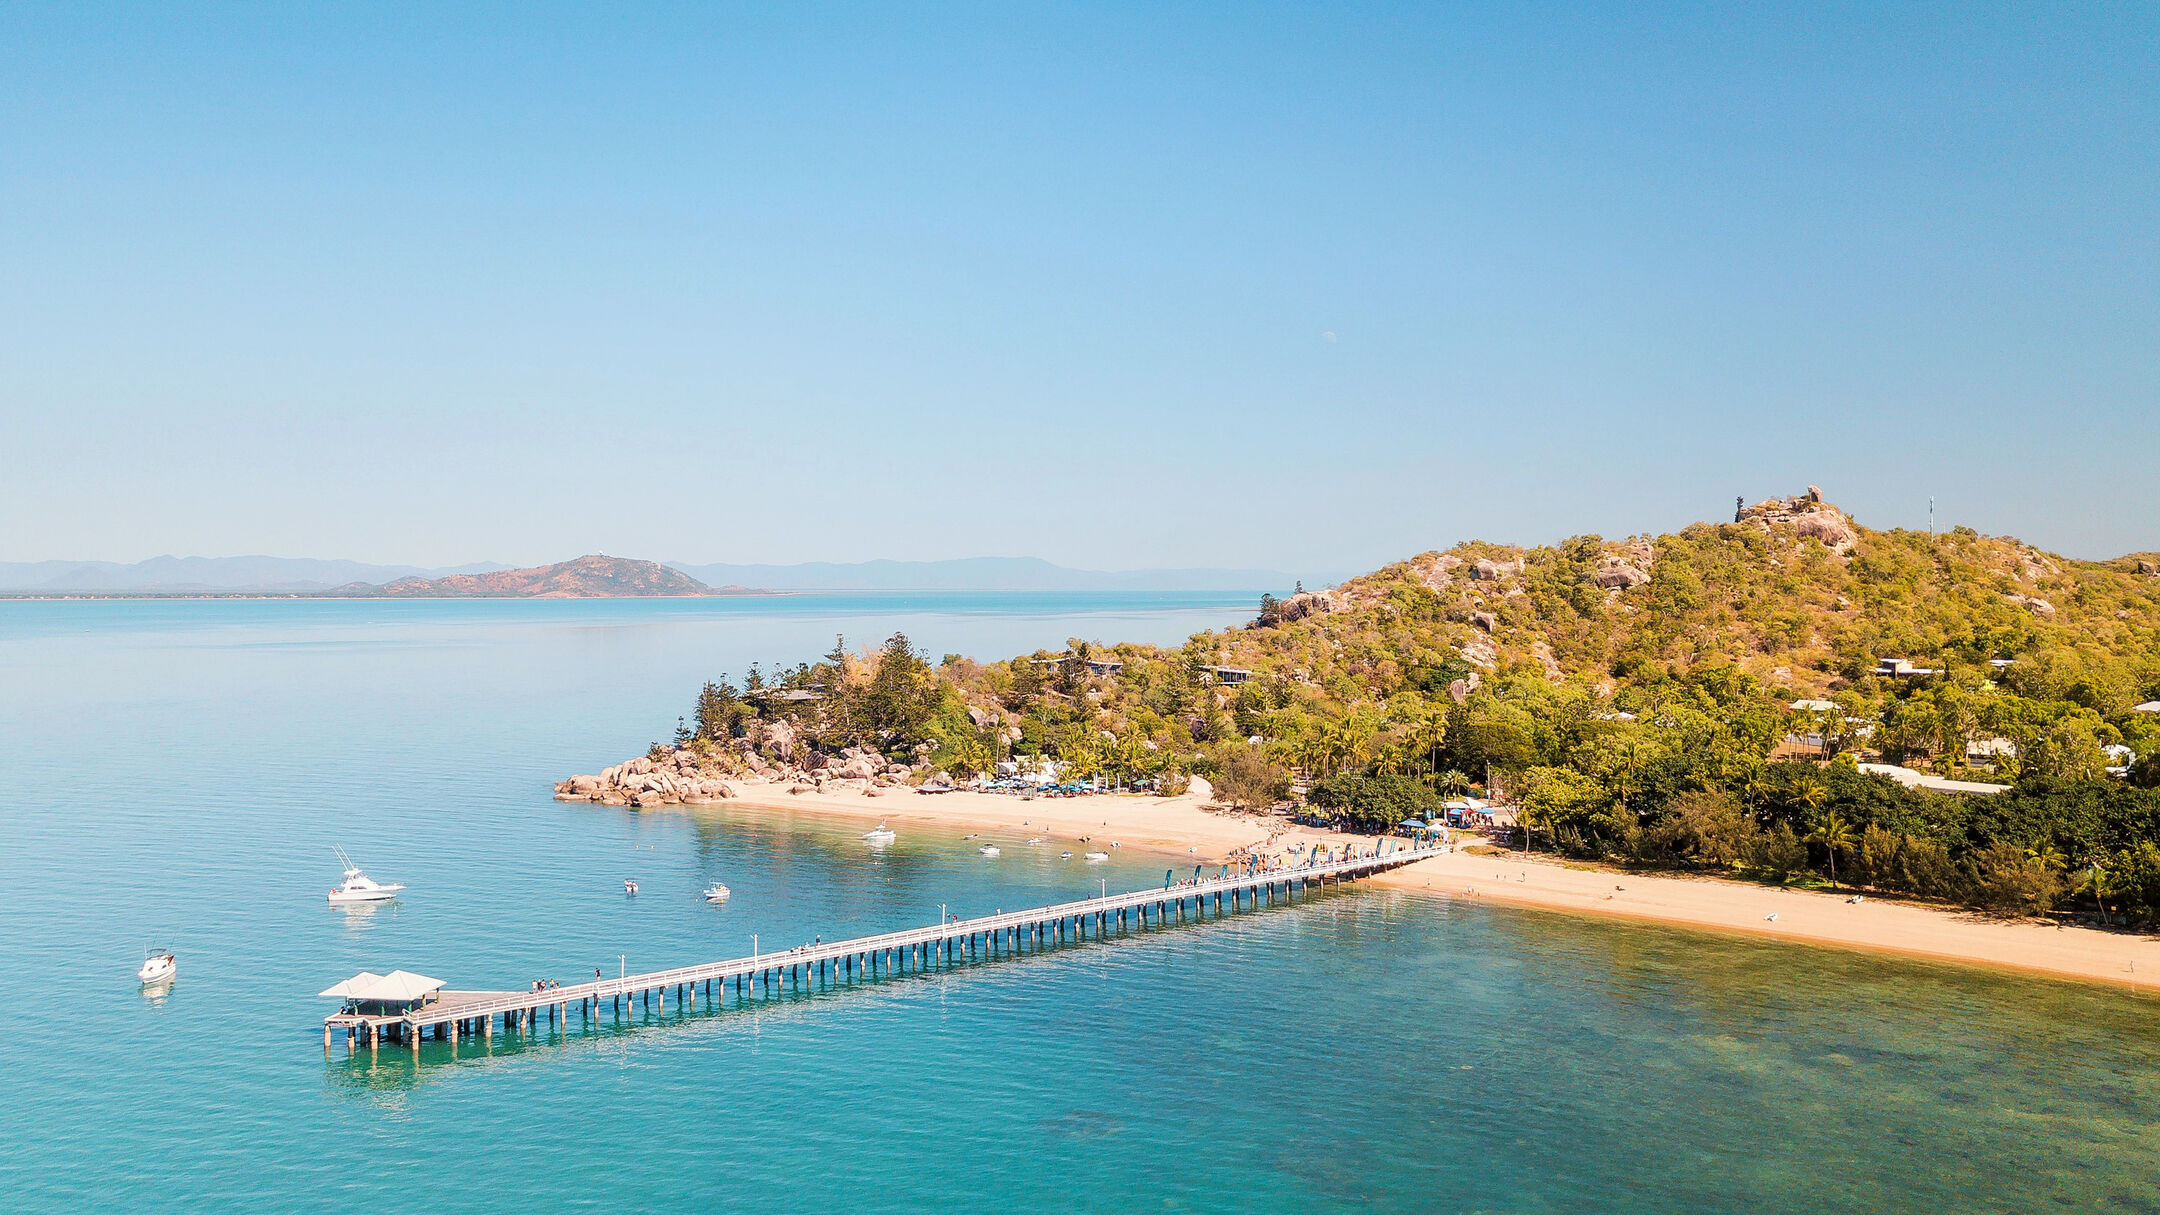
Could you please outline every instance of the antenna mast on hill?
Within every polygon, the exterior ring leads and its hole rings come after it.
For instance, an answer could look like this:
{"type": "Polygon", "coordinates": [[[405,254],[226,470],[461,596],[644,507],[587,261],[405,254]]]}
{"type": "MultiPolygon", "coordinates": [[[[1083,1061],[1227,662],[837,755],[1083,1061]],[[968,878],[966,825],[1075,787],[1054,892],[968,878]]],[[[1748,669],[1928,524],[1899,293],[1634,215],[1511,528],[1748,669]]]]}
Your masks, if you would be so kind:
{"type": "Polygon", "coordinates": [[[1933,496],[1930,496],[1929,503],[1929,532],[1932,536],[1935,532],[1935,500],[1933,496]]]}

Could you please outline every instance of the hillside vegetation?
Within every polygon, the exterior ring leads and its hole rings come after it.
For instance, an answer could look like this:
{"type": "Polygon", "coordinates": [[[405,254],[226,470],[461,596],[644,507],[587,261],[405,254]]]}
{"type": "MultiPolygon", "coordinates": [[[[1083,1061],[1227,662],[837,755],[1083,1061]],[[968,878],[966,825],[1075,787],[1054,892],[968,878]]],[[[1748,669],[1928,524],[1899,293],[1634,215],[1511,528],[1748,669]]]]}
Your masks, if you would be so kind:
{"type": "Polygon", "coordinates": [[[1073,641],[1067,650],[984,664],[953,655],[934,668],[900,637],[867,654],[836,647],[822,662],[710,686],[682,740],[763,762],[766,732],[782,722],[791,747],[871,750],[966,776],[1007,757],[1055,757],[1072,775],[1135,783],[1205,772],[1228,799],[1259,807],[1301,792],[1312,809],[1364,830],[1432,809],[1441,794],[1479,788],[1516,803],[1532,846],[1619,862],[1716,869],[1776,880],[1844,881],[2023,913],[2074,903],[2106,916],[2160,916],[2160,715],[2133,708],[2160,695],[2160,582],[2150,561],[2078,562],[1964,529],[1938,535],[1864,529],[1812,491],[1748,508],[1737,521],[1612,542],[1590,535],[1531,549],[1472,543],[1414,557],[1328,590],[1265,600],[1252,626],[1197,635],[1177,649],[1073,641]],[[2016,787],[1995,796],[1923,793],[1857,767],[1860,758],[2016,787]],[[772,686],[816,691],[814,699],[773,699],[772,686]],[[1875,673],[1900,658],[1904,674],[1875,673]]]}

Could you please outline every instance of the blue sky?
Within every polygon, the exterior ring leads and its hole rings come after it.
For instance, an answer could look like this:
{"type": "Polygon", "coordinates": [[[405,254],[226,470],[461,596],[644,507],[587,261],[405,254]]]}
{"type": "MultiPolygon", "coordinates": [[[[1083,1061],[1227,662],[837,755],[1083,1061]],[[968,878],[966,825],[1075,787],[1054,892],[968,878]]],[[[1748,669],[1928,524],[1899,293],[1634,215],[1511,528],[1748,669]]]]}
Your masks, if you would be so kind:
{"type": "Polygon", "coordinates": [[[1964,523],[2090,557],[2160,544],[2160,8],[2015,6],[782,6],[0,7],[0,560],[262,552],[420,563],[551,560],[587,551],[704,562],[1028,554],[1086,566],[1215,565],[1344,572],[1469,537],[1519,541],[1668,529],[1813,482],[1873,526],[1964,523]]]}

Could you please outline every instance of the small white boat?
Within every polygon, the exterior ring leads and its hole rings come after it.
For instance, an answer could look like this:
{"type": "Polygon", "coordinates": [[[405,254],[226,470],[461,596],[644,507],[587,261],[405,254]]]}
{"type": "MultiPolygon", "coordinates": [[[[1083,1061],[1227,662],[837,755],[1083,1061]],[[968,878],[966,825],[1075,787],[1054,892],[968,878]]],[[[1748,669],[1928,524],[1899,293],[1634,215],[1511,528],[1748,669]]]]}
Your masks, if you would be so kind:
{"type": "Polygon", "coordinates": [[[1060,859],[1068,860],[1072,858],[1073,854],[1069,851],[1064,851],[1060,853],[1060,859]]]}
{"type": "Polygon", "coordinates": [[[705,900],[712,903],[721,903],[727,901],[732,894],[728,886],[715,882],[702,893],[705,900]]]}
{"type": "Polygon", "coordinates": [[[985,857],[998,857],[1001,853],[1000,849],[994,844],[984,844],[978,850],[979,854],[985,857]]]}
{"type": "Polygon", "coordinates": [[[1038,837],[1039,838],[1031,838],[1026,841],[1029,846],[1036,846],[1041,844],[1045,841],[1038,837]]]}
{"type": "Polygon", "coordinates": [[[882,845],[891,843],[896,841],[898,835],[882,822],[877,828],[864,834],[861,838],[874,845],[882,845]]]}
{"type": "Polygon", "coordinates": [[[369,903],[392,899],[407,887],[398,883],[378,883],[368,878],[340,847],[336,852],[344,868],[341,884],[328,893],[328,902],[333,905],[369,903]]]}
{"type": "Polygon", "coordinates": [[[175,977],[177,969],[176,955],[170,952],[160,953],[153,951],[142,964],[138,971],[138,979],[146,985],[164,982],[175,977]]]}
{"type": "Polygon", "coordinates": [[[624,885],[626,894],[631,895],[637,894],[639,888],[637,882],[631,879],[624,879],[624,885]]]}
{"type": "Polygon", "coordinates": [[[1091,851],[1084,854],[1084,859],[1091,863],[1099,863],[1109,860],[1109,853],[1100,851],[1091,851]]]}

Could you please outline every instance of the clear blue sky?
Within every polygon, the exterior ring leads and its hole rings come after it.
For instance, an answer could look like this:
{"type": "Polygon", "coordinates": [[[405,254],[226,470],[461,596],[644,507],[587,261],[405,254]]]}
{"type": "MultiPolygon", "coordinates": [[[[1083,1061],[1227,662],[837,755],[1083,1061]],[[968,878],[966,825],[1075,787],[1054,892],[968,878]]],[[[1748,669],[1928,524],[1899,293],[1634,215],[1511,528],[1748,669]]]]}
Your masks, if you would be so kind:
{"type": "Polygon", "coordinates": [[[589,550],[690,561],[1030,554],[1086,566],[1221,565],[1347,571],[1469,537],[1522,541],[1667,529],[1815,481],[1868,524],[1923,526],[1931,493],[1943,518],[2089,557],[2160,547],[2160,8],[2151,5],[1259,6],[629,6],[120,8],[7,4],[0,24],[0,560],[266,553],[429,563],[553,560],[589,550]]]}

